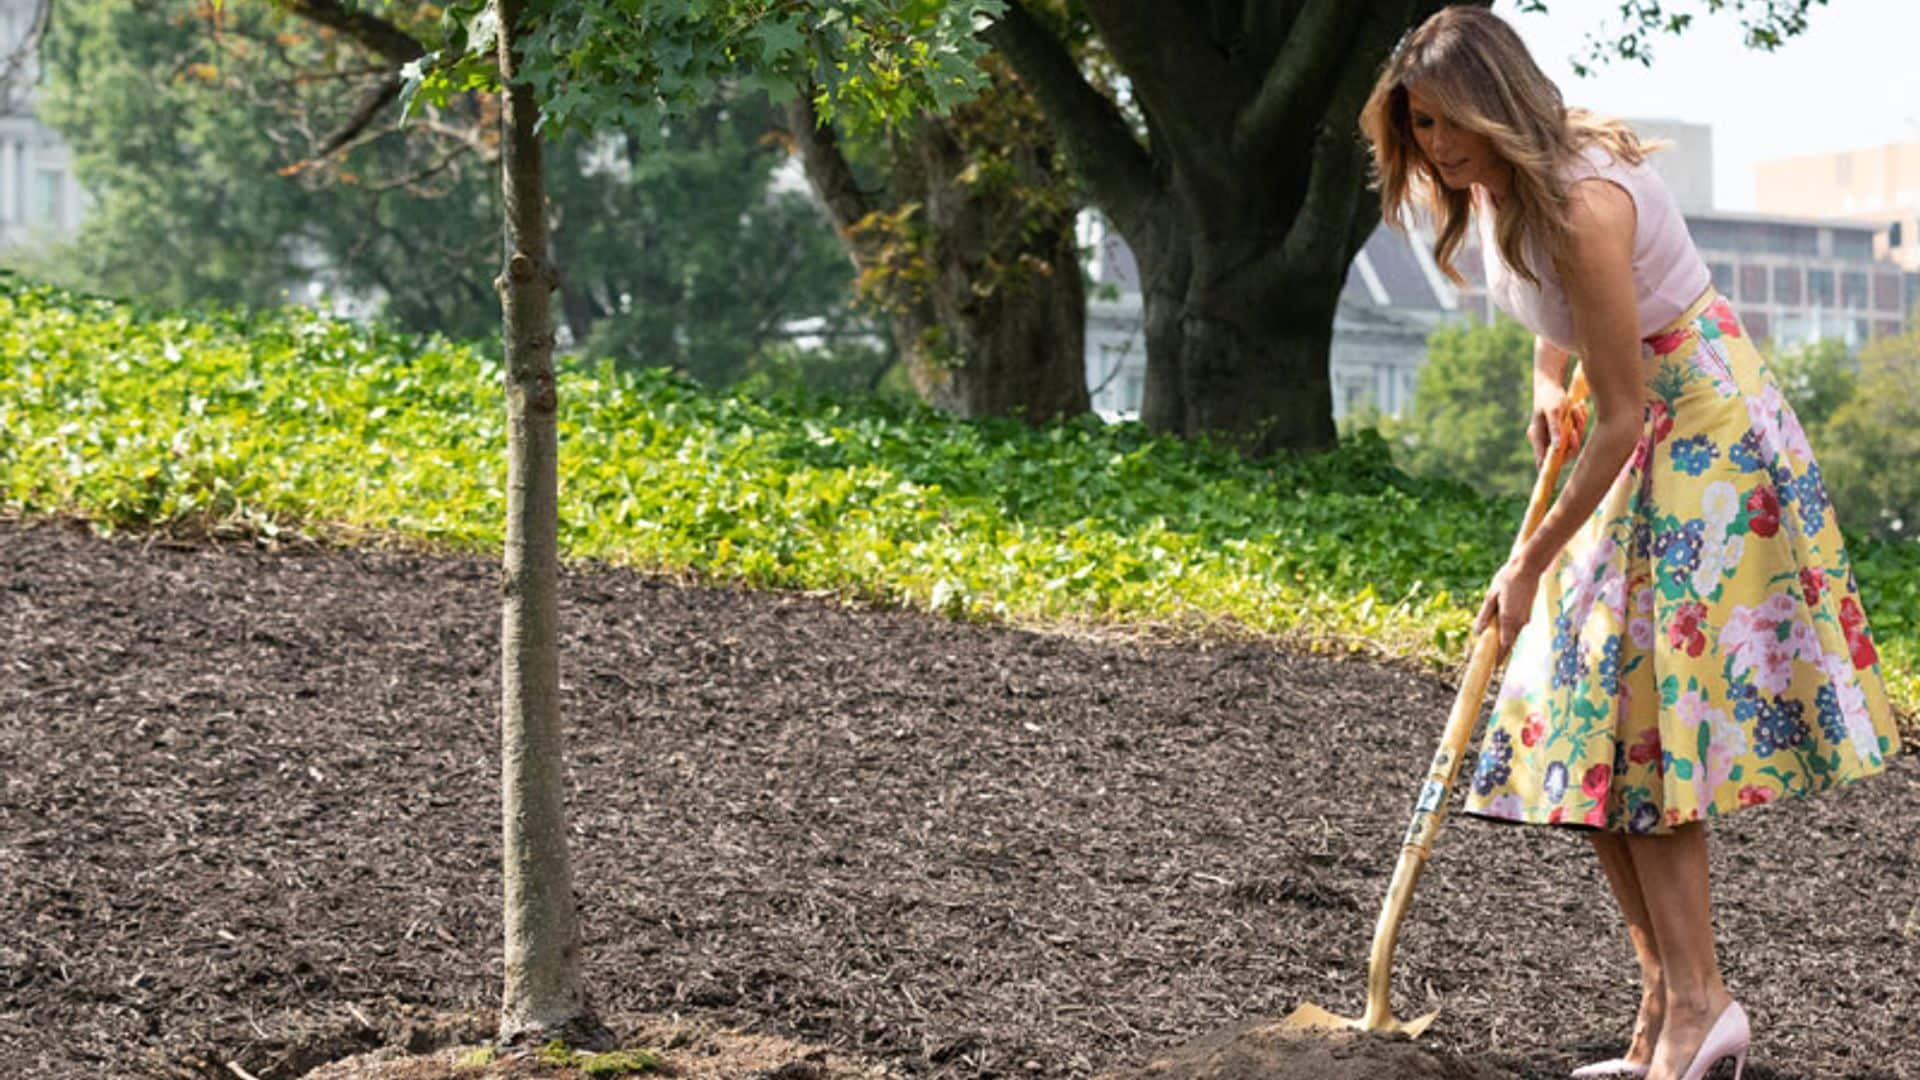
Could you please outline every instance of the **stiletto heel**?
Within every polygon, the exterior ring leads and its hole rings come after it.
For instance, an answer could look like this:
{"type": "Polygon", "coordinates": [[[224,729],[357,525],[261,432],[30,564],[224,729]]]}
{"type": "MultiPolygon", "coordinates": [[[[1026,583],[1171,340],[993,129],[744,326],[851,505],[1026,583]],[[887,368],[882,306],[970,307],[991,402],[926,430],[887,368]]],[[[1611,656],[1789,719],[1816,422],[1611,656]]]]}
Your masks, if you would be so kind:
{"type": "Polygon", "coordinates": [[[1739,1080],[1750,1043],[1750,1025],[1742,1007],[1736,1002],[1730,1002],[1717,1019],[1684,1074],[1683,1080],[1702,1080],[1713,1065],[1726,1058],[1733,1057],[1736,1062],[1735,1080],[1739,1080]]]}

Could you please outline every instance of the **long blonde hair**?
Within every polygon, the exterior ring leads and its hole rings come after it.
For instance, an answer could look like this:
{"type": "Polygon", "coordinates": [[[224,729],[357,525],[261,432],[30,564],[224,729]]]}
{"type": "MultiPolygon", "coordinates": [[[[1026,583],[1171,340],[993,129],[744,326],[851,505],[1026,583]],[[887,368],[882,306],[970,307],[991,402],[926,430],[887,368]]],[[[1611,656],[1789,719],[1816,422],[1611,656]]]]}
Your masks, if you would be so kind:
{"type": "Polygon", "coordinates": [[[1448,189],[1414,139],[1407,90],[1414,85],[1454,124],[1487,137],[1498,155],[1513,167],[1512,181],[1498,216],[1497,243],[1506,264],[1527,281],[1539,285],[1539,271],[1522,252],[1526,239],[1534,237],[1547,257],[1557,261],[1568,249],[1567,193],[1558,168],[1588,144],[1599,143],[1620,161],[1637,164],[1666,143],[1642,141],[1624,122],[1565,105],[1558,87],[1540,71],[1520,37],[1505,20],[1480,7],[1454,4],[1434,14],[1407,35],[1383,69],[1360,116],[1360,127],[1371,145],[1370,185],[1380,191],[1383,219],[1405,233],[1407,208],[1422,205],[1435,225],[1435,262],[1457,285],[1465,282],[1451,261],[1462,242],[1471,210],[1469,190],[1448,189]]]}

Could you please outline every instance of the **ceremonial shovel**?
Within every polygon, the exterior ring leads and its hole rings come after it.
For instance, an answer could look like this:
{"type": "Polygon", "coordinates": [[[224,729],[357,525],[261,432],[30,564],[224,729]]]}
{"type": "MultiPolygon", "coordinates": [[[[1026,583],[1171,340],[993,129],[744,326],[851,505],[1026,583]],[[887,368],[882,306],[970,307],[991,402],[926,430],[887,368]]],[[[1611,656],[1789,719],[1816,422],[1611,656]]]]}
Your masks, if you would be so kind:
{"type": "MultiPolygon", "coordinates": [[[[1303,1003],[1282,1021],[1281,1030],[1295,1032],[1326,1032],[1351,1030],[1419,1037],[1438,1015],[1437,1011],[1407,1022],[1391,1017],[1389,999],[1391,964],[1399,928],[1441,825],[1459,767],[1478,720],[1486,689],[1500,657],[1498,626],[1489,623],[1476,638],[1469,664],[1427,779],[1421,789],[1371,945],[1365,1013],[1358,1019],[1345,1018],[1312,1003],[1303,1003]]],[[[1583,428],[1588,387],[1583,372],[1577,370],[1556,422],[1557,434],[1543,461],[1515,548],[1531,536],[1549,505],[1564,458],[1583,428]]]]}

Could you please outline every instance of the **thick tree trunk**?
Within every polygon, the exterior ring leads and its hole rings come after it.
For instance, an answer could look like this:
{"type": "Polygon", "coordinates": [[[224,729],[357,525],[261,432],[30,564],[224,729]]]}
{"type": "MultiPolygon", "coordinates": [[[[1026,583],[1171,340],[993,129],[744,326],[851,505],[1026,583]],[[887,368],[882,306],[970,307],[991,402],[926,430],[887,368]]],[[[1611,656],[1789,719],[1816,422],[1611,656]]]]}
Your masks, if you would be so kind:
{"type": "MultiPolygon", "coordinates": [[[[944,411],[960,417],[1018,415],[1033,423],[1086,412],[1091,407],[1084,364],[1085,297],[1078,272],[1067,282],[1046,281],[985,300],[968,292],[962,274],[941,275],[936,284],[939,293],[929,301],[892,316],[895,339],[901,342],[909,379],[923,400],[944,411]]],[[[1059,258],[1077,259],[1070,234],[1062,242],[1059,258]]]]}
{"type": "Polygon", "coordinates": [[[580,986],[579,935],[566,840],[558,698],[557,591],[557,439],[551,296],[559,278],[548,257],[542,149],[534,128],[538,113],[531,88],[515,81],[514,40],[523,0],[499,0],[499,61],[507,91],[503,105],[504,270],[496,282],[503,310],[508,426],[507,522],[504,559],[502,768],[505,973],[499,1038],[506,1043],[539,1043],[558,1036],[579,1047],[608,1041],[580,986]]]}
{"type": "MultiPolygon", "coordinates": [[[[1019,415],[1034,423],[1089,410],[1085,365],[1085,296],[1072,207],[1037,212],[1023,194],[1054,184],[1044,147],[1002,147],[1015,178],[1011,184],[979,185],[968,176],[974,157],[956,129],[973,122],[967,134],[980,139],[977,117],[926,118],[893,144],[886,198],[861,190],[830,126],[822,127],[804,94],[789,107],[789,127],[808,177],[858,270],[875,280],[914,387],[928,403],[958,416],[1019,415]],[[910,223],[876,230],[882,218],[909,204],[919,204],[910,223]]],[[[1020,92],[1004,80],[1001,89],[973,109],[995,109],[990,97],[1020,92]]]]}
{"type": "Polygon", "coordinates": [[[1315,449],[1335,443],[1328,362],[1341,272],[1330,267],[1314,269],[1286,265],[1237,243],[1187,241],[1220,223],[1177,220],[1177,210],[1165,211],[1177,223],[1160,227],[1163,234],[1184,238],[1173,245],[1143,246],[1139,254],[1148,370],[1141,418],[1153,429],[1188,436],[1210,433],[1225,438],[1256,457],[1281,449],[1315,449]]]}
{"type": "Polygon", "coordinates": [[[1380,220],[1356,120],[1384,60],[1404,32],[1446,0],[1301,0],[1295,3],[1215,4],[1206,18],[1192,7],[1141,0],[1082,0],[1106,51],[1125,73],[1138,121],[1091,84],[1031,0],[1010,0],[1005,15],[984,32],[1028,86],[1074,158],[1096,203],[1128,243],[1140,268],[1148,366],[1142,415],[1153,428],[1178,434],[1221,433],[1251,453],[1325,448],[1336,441],[1328,369],[1334,312],[1349,263],[1380,220]]]}

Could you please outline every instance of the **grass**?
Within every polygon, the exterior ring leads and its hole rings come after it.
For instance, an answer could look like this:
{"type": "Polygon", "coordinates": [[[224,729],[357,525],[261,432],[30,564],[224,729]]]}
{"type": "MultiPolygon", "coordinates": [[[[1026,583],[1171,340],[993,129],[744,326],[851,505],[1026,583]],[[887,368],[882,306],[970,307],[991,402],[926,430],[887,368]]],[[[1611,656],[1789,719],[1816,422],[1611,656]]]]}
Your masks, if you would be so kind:
{"type": "MultiPolygon", "coordinates": [[[[561,544],[567,555],[745,585],[828,592],[851,600],[925,608],[965,619],[1234,631],[1452,668],[1462,661],[1472,615],[1521,518],[1521,500],[1483,498],[1464,485],[1402,474],[1379,439],[1365,432],[1329,454],[1248,461],[1222,446],[1157,437],[1135,424],[1106,425],[1089,418],[1033,430],[1009,421],[955,421],[917,406],[713,392],[660,372],[627,373],[603,364],[569,368],[561,374],[561,544]]],[[[178,526],[349,539],[390,538],[462,550],[498,550],[504,515],[504,410],[499,363],[481,347],[335,322],[303,311],[173,313],[0,278],[0,507],[17,514],[82,514],[103,529],[178,526]]],[[[1860,540],[1848,542],[1894,699],[1908,713],[1920,702],[1914,659],[1920,636],[1920,546],[1860,540]]]]}

